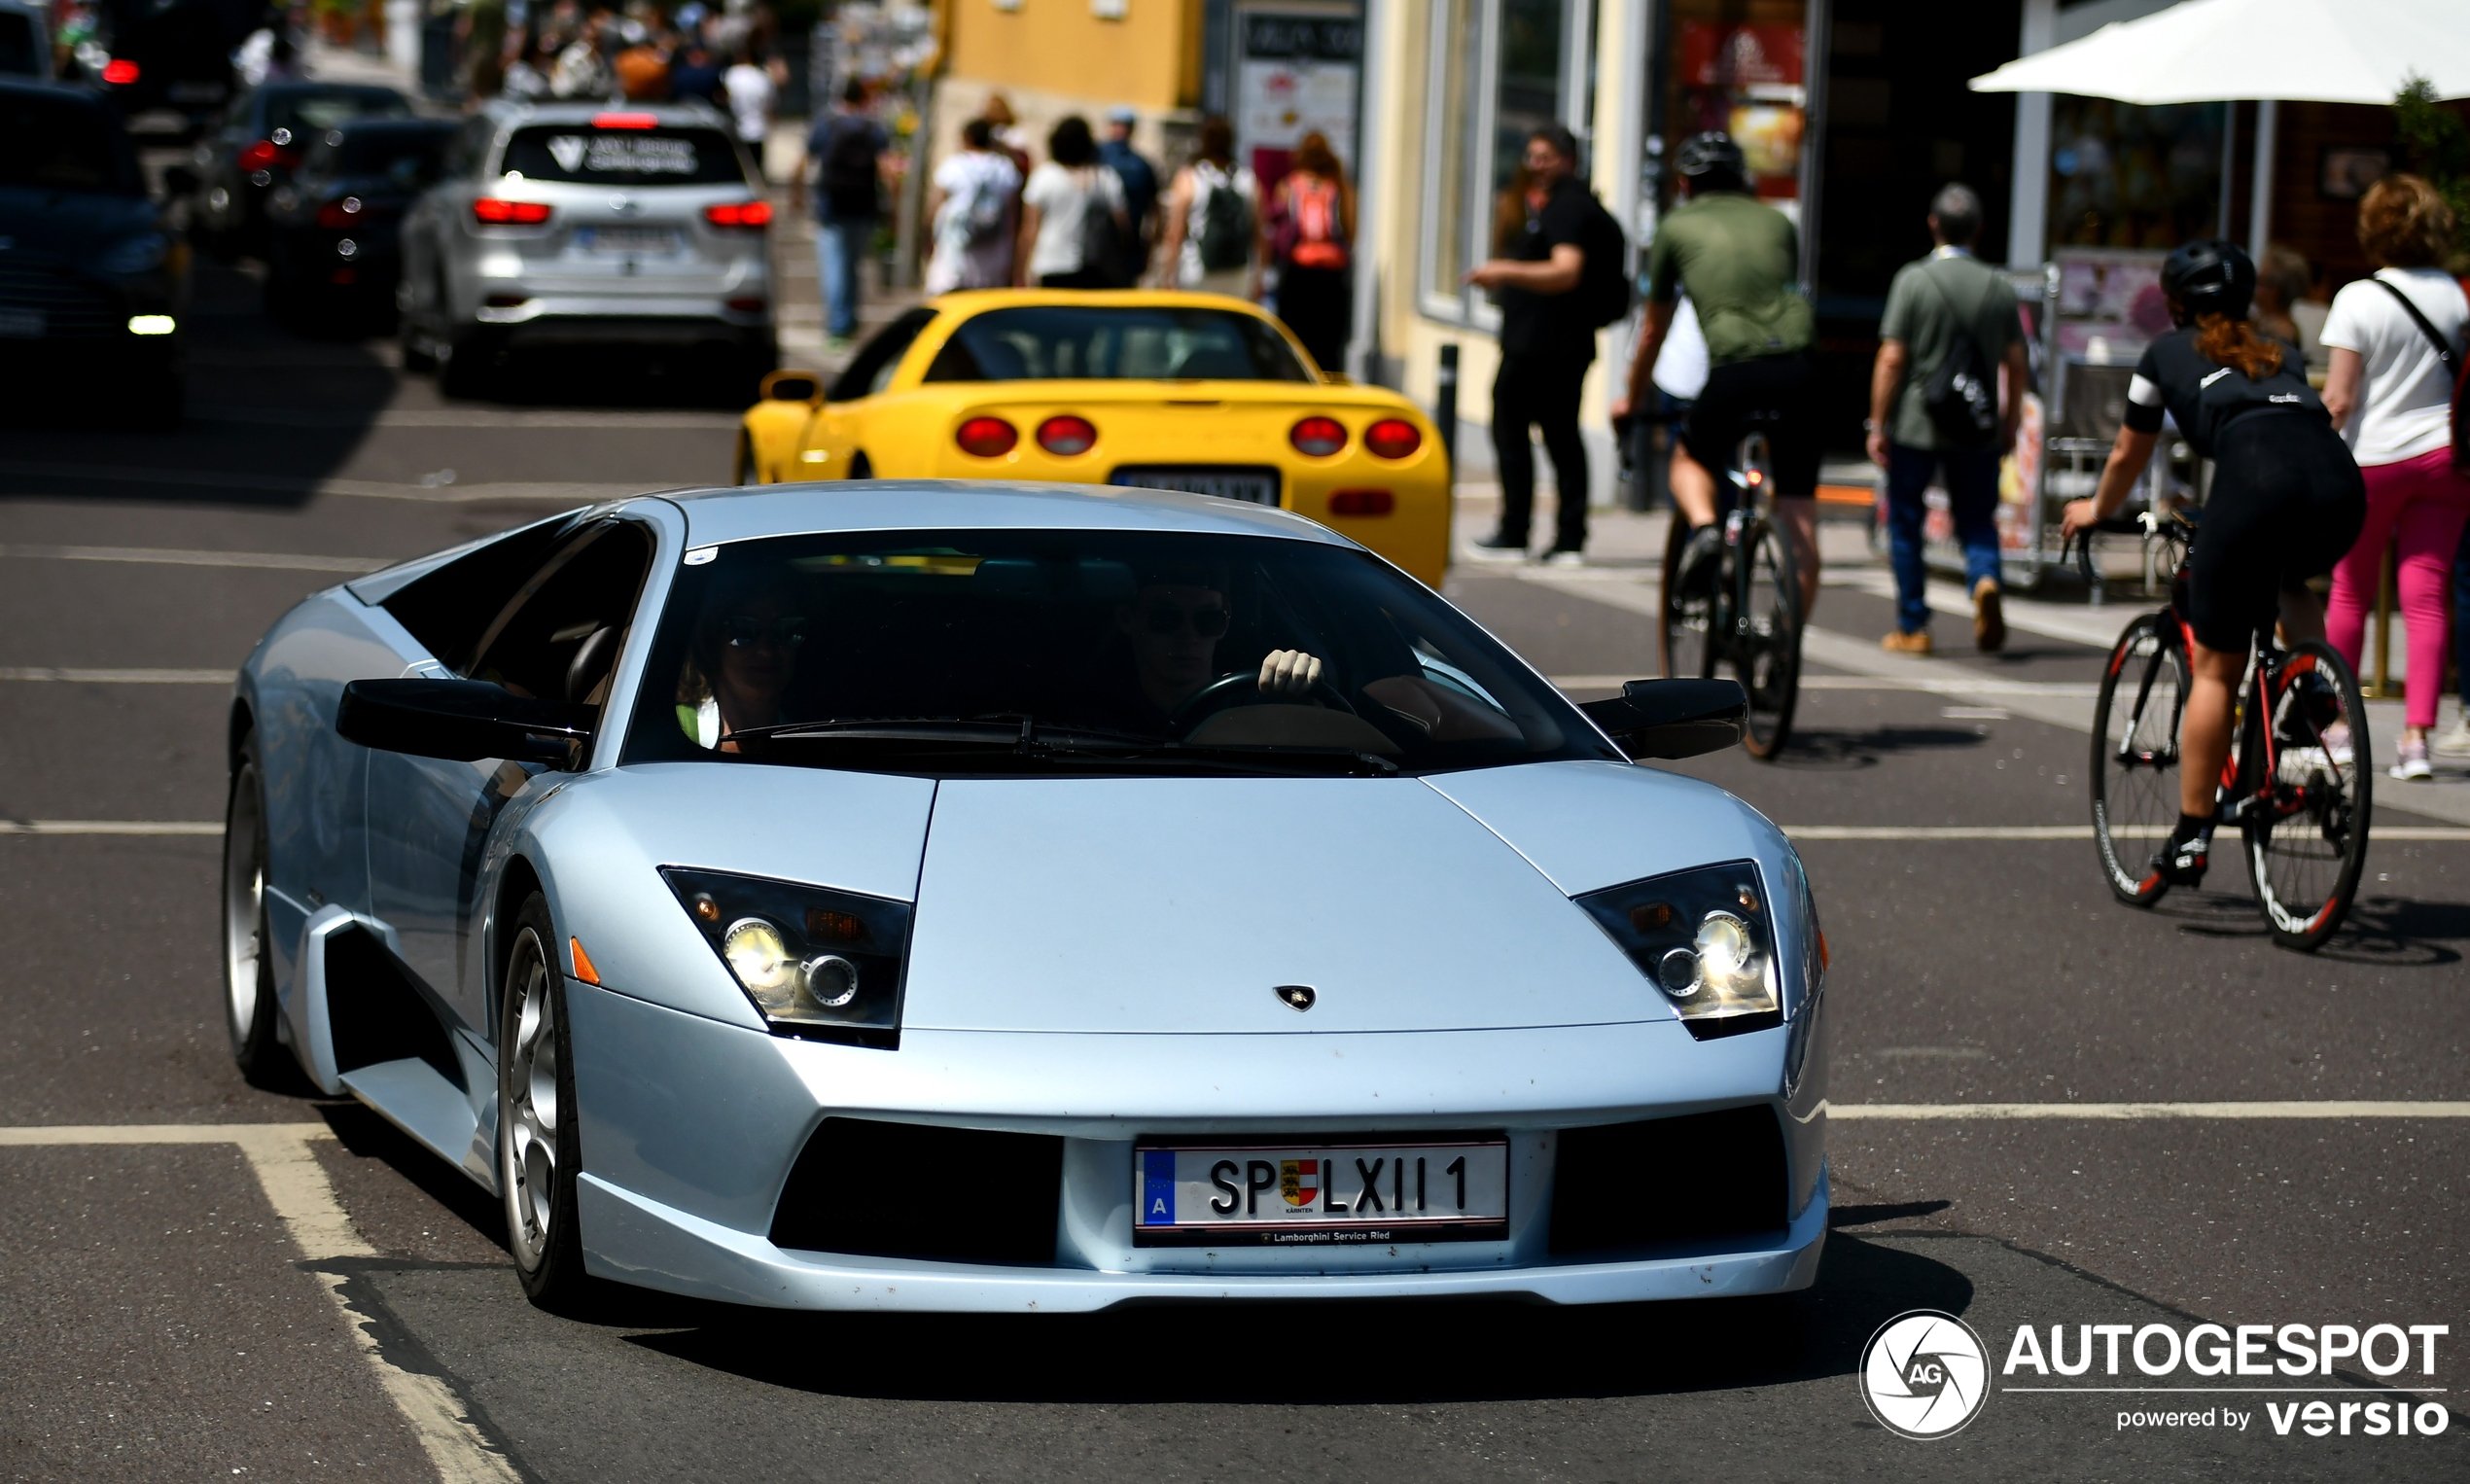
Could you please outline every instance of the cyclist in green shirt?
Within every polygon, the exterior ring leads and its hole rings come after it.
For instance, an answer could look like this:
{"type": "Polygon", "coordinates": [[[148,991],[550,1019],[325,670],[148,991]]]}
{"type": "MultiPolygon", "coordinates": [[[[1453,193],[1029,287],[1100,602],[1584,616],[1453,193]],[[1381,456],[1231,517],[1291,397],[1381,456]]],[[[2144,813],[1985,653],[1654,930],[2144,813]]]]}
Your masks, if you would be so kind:
{"type": "Polygon", "coordinates": [[[1686,289],[1709,345],[1710,375],[1683,427],[1671,468],[1671,487],[1679,513],[1701,532],[1684,559],[1684,572],[1696,572],[1712,551],[1716,472],[1730,467],[1743,438],[1756,425],[1765,431],[1775,468],[1778,521],[1794,547],[1806,618],[1816,602],[1819,573],[1815,496],[1819,463],[1813,312],[1799,286],[1799,234],[1788,217],[1755,198],[1743,154],[1727,134],[1708,131],[1684,141],[1674,159],[1687,200],[1664,219],[1650,249],[1644,326],[1629,370],[1626,391],[1610,409],[1618,419],[1648,399],[1648,382],[1672,321],[1677,294],[1686,289]]]}

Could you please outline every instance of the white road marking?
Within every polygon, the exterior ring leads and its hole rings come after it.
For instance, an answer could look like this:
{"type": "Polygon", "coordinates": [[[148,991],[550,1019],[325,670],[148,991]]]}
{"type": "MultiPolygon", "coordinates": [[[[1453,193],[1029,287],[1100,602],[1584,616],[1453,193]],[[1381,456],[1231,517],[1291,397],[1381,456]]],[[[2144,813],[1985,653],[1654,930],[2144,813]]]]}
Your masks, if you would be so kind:
{"type": "Polygon", "coordinates": [[[2295,1101],[1917,1104],[1828,1104],[1827,1114],[1834,1119],[1895,1121],[2001,1120],[2165,1120],[2170,1119],[2260,1120],[2376,1118],[2470,1119],[2470,1101],[2299,1100],[2295,1101]]]}
{"type": "Polygon", "coordinates": [[[0,682],[51,682],[109,684],[231,685],[235,672],[222,669],[154,669],[53,667],[0,667],[0,682]]]}
{"type": "Polygon", "coordinates": [[[138,836],[221,835],[225,829],[221,821],[103,821],[82,820],[0,820],[0,835],[133,835],[138,836]]]}
{"type": "Polygon", "coordinates": [[[231,425],[355,429],[379,428],[638,429],[651,430],[729,429],[739,426],[740,414],[724,413],[547,411],[502,411],[473,408],[391,409],[367,414],[281,408],[215,407],[191,409],[190,421],[231,425]]]}
{"type": "MultiPolygon", "coordinates": [[[[1787,825],[1781,827],[1794,839],[1828,840],[1923,841],[1997,840],[2091,840],[2095,837],[2092,826],[1994,826],[1896,827],[1787,825]]],[[[2378,826],[2371,828],[2371,842],[2470,842],[2470,828],[2378,826]]],[[[2169,832],[2169,825],[2118,826],[2113,832],[2124,838],[2161,838],[2169,832]]]]}
{"type": "Polygon", "coordinates": [[[436,487],[413,483],[274,475],[232,474],[159,467],[88,465],[0,459],[0,477],[188,486],[317,496],[323,495],[390,499],[435,503],[473,503],[491,500],[561,502],[570,506],[582,506],[647,493],[645,485],[573,482],[487,482],[436,487]]]}
{"type": "MultiPolygon", "coordinates": [[[[2098,696],[2099,683],[2032,682],[1992,679],[1974,680],[1958,677],[1888,678],[1860,675],[1804,675],[1799,688],[1806,690],[1908,690],[1940,694],[2034,695],[2086,700],[2098,696]]],[[[1617,689],[1629,680],[1653,677],[1575,675],[1548,677],[1550,683],[1563,689],[1617,689]]]]}
{"type": "Polygon", "coordinates": [[[78,546],[0,545],[0,556],[81,561],[336,572],[357,574],[377,571],[401,559],[312,554],[78,546]]]}
{"type": "MultiPolygon", "coordinates": [[[[301,1258],[311,1263],[380,1255],[352,1225],[311,1146],[335,1137],[325,1123],[0,1127],[0,1147],[227,1143],[238,1146],[301,1258]]],[[[343,1292],[349,1275],[319,1271],[312,1274],[336,1309],[376,1380],[405,1420],[443,1484],[512,1484],[520,1475],[471,1420],[469,1409],[441,1377],[405,1371],[390,1360],[343,1292]]]]}

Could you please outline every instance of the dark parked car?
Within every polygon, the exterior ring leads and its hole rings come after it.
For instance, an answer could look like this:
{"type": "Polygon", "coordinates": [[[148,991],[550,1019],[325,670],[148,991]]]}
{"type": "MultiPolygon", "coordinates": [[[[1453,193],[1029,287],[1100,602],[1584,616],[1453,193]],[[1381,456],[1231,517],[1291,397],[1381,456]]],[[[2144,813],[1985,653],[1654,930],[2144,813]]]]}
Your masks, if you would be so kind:
{"type": "Polygon", "coordinates": [[[13,401],[67,390],[90,408],[156,426],[177,421],[182,398],[183,317],[187,308],[188,252],[166,227],[146,187],[124,126],[108,102],[82,88],[0,78],[0,377],[13,401]]]}
{"type": "Polygon", "coordinates": [[[185,114],[194,128],[226,108],[236,90],[230,52],[260,22],[262,0],[106,0],[96,11],[97,30],[92,41],[79,49],[76,66],[84,81],[102,87],[127,117],[165,108],[185,114]]]}
{"type": "Polygon", "coordinates": [[[218,250],[254,253],[265,245],[265,206],[273,192],[288,182],[313,141],[351,120],[371,117],[410,117],[410,103],[401,92],[386,87],[289,81],[265,83],[233,102],[217,132],[196,146],[195,159],[203,192],[198,206],[198,230],[218,250]]]}
{"type": "Polygon", "coordinates": [[[291,183],[272,192],[268,203],[266,307],[279,318],[302,322],[334,311],[379,310],[391,317],[401,266],[400,223],[412,198],[437,179],[443,155],[458,126],[450,121],[380,118],[353,121],[324,133],[310,148],[291,183]]]}

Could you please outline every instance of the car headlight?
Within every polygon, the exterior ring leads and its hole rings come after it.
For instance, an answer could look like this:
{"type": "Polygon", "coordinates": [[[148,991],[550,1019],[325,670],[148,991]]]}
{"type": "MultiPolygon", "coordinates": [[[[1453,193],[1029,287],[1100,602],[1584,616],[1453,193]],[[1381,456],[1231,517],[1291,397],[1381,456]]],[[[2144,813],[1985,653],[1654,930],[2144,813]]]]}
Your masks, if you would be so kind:
{"type": "Polygon", "coordinates": [[[168,252],[169,239],[161,232],[148,232],[120,241],[100,258],[97,265],[102,272],[117,276],[130,276],[151,271],[161,265],[168,252]]]}
{"type": "Polygon", "coordinates": [[[912,908],[910,903],[762,878],[664,866],[660,872],[691,920],[773,1032],[886,1047],[897,1043],[902,975],[912,908]]]}
{"type": "Polygon", "coordinates": [[[1686,1027],[1699,1039],[1748,1032],[1782,1024],[1782,1001],[1772,908],[1755,864],[1746,860],[1647,878],[1591,894],[1576,901],[1673,1004],[1686,1027]]]}

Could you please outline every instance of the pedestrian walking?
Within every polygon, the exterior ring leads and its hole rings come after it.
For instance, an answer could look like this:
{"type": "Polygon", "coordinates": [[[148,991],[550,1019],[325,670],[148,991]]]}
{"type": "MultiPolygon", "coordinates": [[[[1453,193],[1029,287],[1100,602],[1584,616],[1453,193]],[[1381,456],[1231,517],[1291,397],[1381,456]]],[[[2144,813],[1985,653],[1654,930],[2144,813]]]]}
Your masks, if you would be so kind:
{"type": "Polygon", "coordinates": [[[723,92],[723,68],[701,39],[698,28],[689,27],[683,30],[684,38],[673,57],[669,78],[672,96],[678,100],[700,99],[719,108],[723,92]]]}
{"type": "Polygon", "coordinates": [[[1004,93],[993,93],[988,96],[980,114],[992,127],[995,147],[1009,159],[1023,181],[1027,180],[1033,169],[1033,161],[1029,153],[1030,140],[1018,124],[1014,113],[1004,93]]]}
{"type": "Polygon", "coordinates": [[[816,170],[815,204],[819,282],[826,310],[827,348],[836,353],[846,349],[858,324],[859,265],[871,248],[879,216],[881,156],[891,142],[883,125],[866,112],[867,92],[863,80],[851,77],[831,110],[814,124],[805,150],[816,170]]]}
{"type": "Polygon", "coordinates": [[[1132,234],[1139,244],[1145,275],[1148,250],[1154,239],[1155,220],[1159,184],[1154,166],[1133,147],[1132,137],[1139,116],[1130,106],[1116,105],[1107,115],[1107,137],[1099,144],[1100,160],[1115,173],[1121,185],[1132,234]]]}
{"type": "Polygon", "coordinates": [[[956,290],[1006,287],[1013,281],[1013,259],[1022,182],[1009,158],[995,145],[992,124],[982,118],[970,120],[963,127],[964,148],[943,161],[934,173],[929,210],[934,227],[934,248],[923,283],[930,297],[956,290]]]}
{"type": "Polygon", "coordinates": [[[1062,289],[1102,289],[1123,287],[1131,281],[1125,272],[1130,227],[1119,178],[1102,164],[1087,121],[1074,114],[1060,121],[1048,137],[1049,159],[1033,169],[1023,190],[1018,238],[1016,278],[1024,284],[1062,289]]]}
{"type": "Polygon", "coordinates": [[[1258,188],[1253,172],[1234,163],[1232,127],[1223,117],[1205,118],[1199,129],[1195,157],[1171,181],[1164,210],[1163,261],[1174,286],[1257,300],[1261,253],[1258,188]]]}
{"type": "Polygon", "coordinates": [[[1298,337],[1323,371],[1342,371],[1352,329],[1353,307],[1349,285],[1356,204],[1345,173],[1324,136],[1318,131],[1305,133],[1293,152],[1291,167],[1273,192],[1270,218],[1271,258],[1278,269],[1278,315],[1298,337]]]}
{"type": "Polygon", "coordinates": [[[2366,518],[2356,542],[2334,570],[2327,637],[2355,668],[2360,658],[2368,611],[2375,605],[2387,543],[2397,548],[2396,578],[2407,633],[2406,709],[2391,777],[2407,781],[2431,778],[2429,733],[2436,724],[2448,649],[2447,586],[2470,513],[2470,480],[2454,460],[2453,400],[2470,305],[2459,283],[2443,270],[2456,225],[2440,193],[2421,177],[2396,173],[2374,184],[2359,202],[2357,235],[2377,272],[2339,290],[2321,335],[2331,359],[2322,400],[2360,467],[2366,489],[2366,518]]]}
{"type": "Polygon", "coordinates": [[[1924,493],[1933,475],[1943,473],[1957,537],[1963,549],[1977,649],[1994,654],[2004,646],[2001,563],[1995,516],[2001,457],[2014,442],[2029,371],[2016,297],[2006,277],[1977,260],[1973,252],[1983,218],[1982,200],[1968,186],[1949,183],[1932,199],[1927,218],[1934,250],[1898,270],[1890,286],[1873,370],[1866,442],[1869,458],[1885,472],[1891,561],[1897,591],[1896,625],[1881,641],[1889,652],[1927,655],[1932,651],[1923,548],[1924,493]]]}
{"type": "Polygon", "coordinates": [[[760,165],[777,99],[777,87],[769,71],[758,63],[753,46],[741,44],[733,53],[733,60],[722,79],[723,93],[738,138],[760,165]]]}
{"type": "Polygon", "coordinates": [[[1577,423],[1584,376],[1595,356],[1595,331],[1626,311],[1625,239],[1577,175],[1578,148],[1571,132],[1553,124],[1531,131],[1522,157],[1531,179],[1528,216],[1506,254],[1469,271],[1466,282],[1493,291],[1501,314],[1500,368],[1493,388],[1491,432],[1502,493],[1499,528],[1471,548],[1479,559],[1523,559],[1527,553],[1535,480],[1532,435],[1539,434],[1553,464],[1557,494],[1556,538],[1544,560],[1557,565],[1580,564],[1587,536],[1588,464],[1577,423]],[[1606,314],[1606,291],[1621,306],[1606,314]]]}

